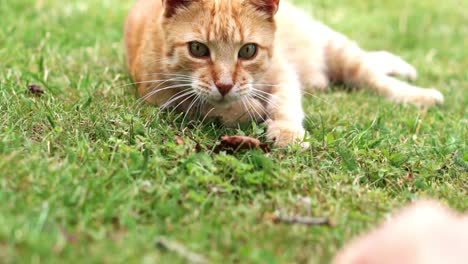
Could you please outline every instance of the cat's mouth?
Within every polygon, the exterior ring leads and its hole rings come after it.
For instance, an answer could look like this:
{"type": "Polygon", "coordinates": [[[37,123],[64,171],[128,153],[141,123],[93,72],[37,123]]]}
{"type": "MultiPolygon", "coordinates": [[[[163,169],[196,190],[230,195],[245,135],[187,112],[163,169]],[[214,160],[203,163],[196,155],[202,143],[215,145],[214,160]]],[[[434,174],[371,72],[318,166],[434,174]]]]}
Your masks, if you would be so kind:
{"type": "Polygon", "coordinates": [[[227,108],[233,104],[235,102],[239,100],[228,97],[222,97],[218,99],[209,98],[207,101],[212,105],[215,107],[220,108],[227,108]]]}
{"type": "Polygon", "coordinates": [[[228,96],[218,97],[210,97],[205,100],[212,105],[214,107],[224,109],[224,108],[228,108],[233,105],[233,104],[242,100],[242,98],[238,96],[232,95],[226,95],[228,96]]]}
{"type": "Polygon", "coordinates": [[[235,104],[244,100],[244,98],[249,97],[249,95],[246,89],[239,89],[237,85],[231,85],[227,91],[222,89],[221,85],[217,86],[212,86],[210,92],[203,91],[201,94],[204,98],[204,100],[211,105],[216,108],[222,108],[220,109],[228,108],[235,104]]]}

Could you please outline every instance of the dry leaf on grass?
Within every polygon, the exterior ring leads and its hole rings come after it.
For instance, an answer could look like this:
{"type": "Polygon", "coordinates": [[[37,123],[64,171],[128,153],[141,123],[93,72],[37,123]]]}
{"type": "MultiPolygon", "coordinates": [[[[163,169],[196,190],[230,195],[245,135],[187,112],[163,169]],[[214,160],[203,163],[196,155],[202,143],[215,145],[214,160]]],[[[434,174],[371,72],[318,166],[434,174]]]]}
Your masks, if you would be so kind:
{"type": "Polygon", "coordinates": [[[263,150],[265,153],[269,153],[271,150],[269,145],[265,143],[262,143],[259,139],[251,137],[245,136],[223,136],[221,139],[221,143],[215,148],[214,153],[218,153],[221,151],[226,151],[231,153],[242,150],[246,150],[259,149],[263,150]]]}

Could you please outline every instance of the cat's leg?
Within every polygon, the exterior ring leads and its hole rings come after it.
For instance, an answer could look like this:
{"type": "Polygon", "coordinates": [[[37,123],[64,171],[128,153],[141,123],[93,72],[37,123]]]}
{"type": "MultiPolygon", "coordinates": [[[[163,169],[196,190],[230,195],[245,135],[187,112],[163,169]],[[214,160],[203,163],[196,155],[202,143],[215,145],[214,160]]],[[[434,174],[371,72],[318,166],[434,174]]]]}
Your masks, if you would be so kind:
{"type": "Polygon", "coordinates": [[[306,65],[307,72],[303,74],[301,74],[301,81],[305,90],[306,91],[312,93],[316,92],[317,91],[324,92],[329,90],[329,80],[325,70],[317,67],[311,67],[308,65],[306,65]]]}
{"type": "Polygon", "coordinates": [[[438,90],[421,88],[399,80],[388,75],[398,75],[410,78],[416,78],[417,74],[413,67],[397,57],[388,53],[369,53],[363,50],[356,44],[343,36],[335,33],[327,45],[326,52],[329,76],[333,80],[354,86],[368,88],[393,101],[399,103],[411,103],[423,107],[425,107],[444,102],[444,97],[438,90]]]}
{"type": "Polygon", "coordinates": [[[411,81],[415,81],[418,77],[417,70],[411,65],[398,56],[386,51],[377,51],[373,52],[366,52],[366,59],[368,64],[374,69],[384,74],[391,76],[395,76],[404,78],[411,81]]]}
{"type": "MultiPolygon", "coordinates": [[[[270,87],[271,96],[267,106],[268,115],[269,119],[266,121],[267,125],[267,139],[274,142],[275,146],[280,147],[285,147],[289,145],[303,140],[305,135],[305,130],[303,126],[303,121],[305,117],[302,105],[302,96],[300,80],[293,68],[285,62],[277,63],[270,75],[270,80],[274,80],[279,85],[270,87]]],[[[308,143],[300,143],[304,149],[308,147],[308,143]]]]}

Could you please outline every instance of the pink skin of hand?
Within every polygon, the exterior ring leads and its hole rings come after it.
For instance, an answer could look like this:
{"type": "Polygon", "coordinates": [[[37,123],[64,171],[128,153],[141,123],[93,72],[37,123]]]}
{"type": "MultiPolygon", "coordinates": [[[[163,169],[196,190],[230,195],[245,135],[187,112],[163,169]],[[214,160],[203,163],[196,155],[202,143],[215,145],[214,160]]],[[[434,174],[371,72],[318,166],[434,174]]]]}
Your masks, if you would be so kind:
{"type": "Polygon", "coordinates": [[[434,201],[419,201],[403,210],[374,230],[358,238],[346,246],[335,258],[333,264],[443,264],[468,264],[468,216],[463,216],[444,206],[434,201]]]}

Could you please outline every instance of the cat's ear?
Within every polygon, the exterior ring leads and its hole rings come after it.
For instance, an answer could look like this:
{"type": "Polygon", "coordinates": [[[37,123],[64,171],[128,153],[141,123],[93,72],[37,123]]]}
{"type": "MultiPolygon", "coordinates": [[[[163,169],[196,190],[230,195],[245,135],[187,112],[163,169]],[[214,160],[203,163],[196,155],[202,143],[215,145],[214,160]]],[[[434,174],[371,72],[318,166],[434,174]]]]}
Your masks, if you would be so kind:
{"type": "Polygon", "coordinates": [[[186,7],[192,3],[198,1],[196,0],[162,0],[165,10],[165,11],[164,15],[169,18],[170,17],[172,17],[175,13],[177,9],[181,8],[186,7]]]}
{"type": "Polygon", "coordinates": [[[274,15],[275,15],[278,10],[280,0],[251,0],[252,4],[257,7],[258,10],[265,12],[273,16],[274,15]]]}

